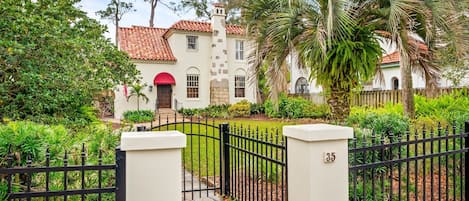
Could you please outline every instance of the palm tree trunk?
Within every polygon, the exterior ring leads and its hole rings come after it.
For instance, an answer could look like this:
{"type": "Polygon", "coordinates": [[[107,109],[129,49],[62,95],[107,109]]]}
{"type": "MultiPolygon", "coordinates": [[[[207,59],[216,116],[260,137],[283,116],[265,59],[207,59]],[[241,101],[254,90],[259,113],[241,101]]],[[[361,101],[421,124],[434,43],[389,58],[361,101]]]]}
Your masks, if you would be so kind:
{"type": "Polygon", "coordinates": [[[137,95],[137,111],[139,111],[139,97],[137,95]]]}
{"type": "Polygon", "coordinates": [[[335,82],[336,83],[333,83],[330,89],[330,94],[327,101],[331,109],[331,118],[339,122],[343,122],[350,112],[350,89],[341,87],[339,83],[335,82]]]}
{"type": "Polygon", "coordinates": [[[437,92],[437,81],[433,80],[430,75],[429,76],[427,72],[425,72],[425,96],[428,98],[434,98],[438,96],[439,94],[437,92]]]}
{"type": "Polygon", "coordinates": [[[415,117],[414,97],[414,93],[412,79],[412,73],[411,66],[410,64],[408,55],[406,55],[401,50],[400,57],[400,68],[401,72],[402,88],[402,101],[404,109],[404,116],[408,117],[412,119],[415,117]]]}

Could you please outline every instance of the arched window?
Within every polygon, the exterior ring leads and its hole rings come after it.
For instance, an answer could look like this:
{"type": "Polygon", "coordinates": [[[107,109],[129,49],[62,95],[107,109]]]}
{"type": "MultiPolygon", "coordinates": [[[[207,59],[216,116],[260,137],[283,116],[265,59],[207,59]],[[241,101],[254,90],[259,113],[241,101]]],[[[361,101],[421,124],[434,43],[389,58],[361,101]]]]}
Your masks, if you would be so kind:
{"type": "Polygon", "coordinates": [[[393,77],[391,80],[392,88],[392,90],[398,90],[399,88],[399,79],[397,77],[393,77]]]}
{"type": "Polygon", "coordinates": [[[193,67],[190,67],[186,72],[186,97],[189,98],[199,98],[199,78],[200,72],[197,68],[193,67]]]}
{"type": "Polygon", "coordinates": [[[303,77],[301,77],[296,81],[295,88],[295,93],[299,94],[308,93],[309,93],[309,85],[307,79],[303,77]]]}

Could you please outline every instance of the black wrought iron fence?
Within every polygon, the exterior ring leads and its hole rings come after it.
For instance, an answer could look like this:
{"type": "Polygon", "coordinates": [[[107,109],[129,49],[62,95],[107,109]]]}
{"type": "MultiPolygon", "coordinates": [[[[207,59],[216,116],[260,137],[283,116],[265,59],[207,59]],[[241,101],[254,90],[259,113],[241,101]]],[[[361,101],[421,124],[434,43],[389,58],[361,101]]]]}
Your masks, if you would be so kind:
{"type": "Polygon", "coordinates": [[[212,198],[218,197],[222,191],[222,182],[223,176],[221,162],[221,133],[219,125],[214,120],[207,117],[183,117],[176,113],[173,115],[167,115],[163,116],[159,115],[156,120],[156,125],[152,124],[149,130],[156,131],[177,130],[187,135],[187,146],[182,150],[183,175],[182,188],[183,200],[196,200],[207,197],[212,198]]]}
{"type": "Polygon", "coordinates": [[[280,201],[287,200],[287,155],[286,138],[279,135],[279,130],[259,130],[259,128],[254,128],[224,124],[222,127],[223,137],[224,177],[225,181],[224,194],[240,200],[263,200],[280,201]]]}
{"type": "Polygon", "coordinates": [[[269,200],[274,201],[287,200],[287,177],[286,138],[280,135],[278,130],[264,130],[227,124],[207,117],[190,117],[174,114],[175,115],[158,116],[155,124],[150,126],[152,131],[177,130],[187,135],[187,147],[182,151],[183,167],[183,200],[191,200],[206,197],[228,196],[237,200],[269,200]]]}
{"type": "Polygon", "coordinates": [[[443,128],[439,126],[435,129],[421,129],[404,133],[381,135],[373,134],[369,136],[365,135],[357,137],[350,141],[349,152],[350,200],[420,200],[424,201],[431,200],[469,200],[468,164],[467,155],[469,144],[469,121],[463,126],[459,127],[455,125],[443,128]]]}
{"type": "Polygon", "coordinates": [[[6,163],[4,167],[0,167],[0,184],[7,188],[2,197],[0,195],[0,200],[65,200],[63,201],[72,200],[106,200],[125,201],[125,153],[116,148],[116,164],[103,164],[103,158],[101,150],[98,155],[97,164],[93,165],[87,164],[87,153],[84,145],[78,156],[65,151],[60,165],[51,165],[58,163],[51,157],[51,153],[47,150],[45,156],[45,160],[41,164],[33,163],[33,158],[28,156],[25,164],[21,166],[21,162],[16,161],[15,153],[9,149],[8,153],[5,157],[6,163]],[[72,161],[80,160],[79,164],[73,164],[72,161]]]}

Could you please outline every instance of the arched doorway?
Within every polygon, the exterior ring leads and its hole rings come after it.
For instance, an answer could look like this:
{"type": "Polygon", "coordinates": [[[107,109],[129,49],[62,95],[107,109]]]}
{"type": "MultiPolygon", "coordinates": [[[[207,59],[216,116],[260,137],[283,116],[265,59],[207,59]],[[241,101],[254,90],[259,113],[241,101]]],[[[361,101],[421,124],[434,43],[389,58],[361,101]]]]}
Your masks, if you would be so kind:
{"type": "Polygon", "coordinates": [[[157,107],[160,108],[171,108],[172,98],[172,85],[176,84],[174,77],[171,74],[164,72],[155,76],[154,80],[154,84],[157,88],[157,107]]]}
{"type": "Polygon", "coordinates": [[[397,77],[393,77],[391,80],[392,88],[392,90],[398,90],[399,88],[399,79],[397,77]]]}
{"type": "Polygon", "coordinates": [[[296,81],[295,88],[295,92],[296,94],[300,94],[309,93],[308,85],[309,86],[307,79],[303,77],[301,77],[296,81]]]}

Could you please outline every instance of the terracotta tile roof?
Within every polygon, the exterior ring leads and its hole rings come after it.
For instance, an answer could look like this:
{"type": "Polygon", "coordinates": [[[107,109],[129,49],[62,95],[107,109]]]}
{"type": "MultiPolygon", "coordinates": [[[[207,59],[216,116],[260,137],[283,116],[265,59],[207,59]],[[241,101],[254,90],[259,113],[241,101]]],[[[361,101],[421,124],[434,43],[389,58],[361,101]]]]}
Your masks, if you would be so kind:
{"type": "Polygon", "coordinates": [[[400,55],[398,51],[395,51],[391,53],[383,56],[382,61],[381,63],[383,64],[396,63],[400,61],[400,55]]]}
{"type": "MultiPolygon", "coordinates": [[[[383,56],[382,61],[381,63],[384,64],[395,63],[400,62],[400,55],[399,51],[395,51],[393,52],[383,56]]],[[[411,40],[409,43],[411,44],[412,51],[421,51],[420,53],[426,54],[427,52],[428,54],[428,46],[427,46],[423,43],[415,40],[411,40]]],[[[415,55],[411,55],[412,59],[416,59],[416,57],[415,55]]],[[[419,53],[417,57],[421,57],[423,55],[419,53]]]]}
{"type": "MultiPolygon", "coordinates": [[[[212,33],[211,23],[203,22],[181,20],[171,26],[170,29],[145,27],[141,26],[123,27],[119,27],[119,47],[124,51],[128,53],[132,59],[145,60],[168,61],[175,61],[177,60],[173,54],[165,35],[168,31],[172,29],[176,30],[212,33]]],[[[226,30],[227,34],[244,35],[244,30],[241,26],[233,25],[227,25],[226,30]]]]}
{"type": "MultiPolygon", "coordinates": [[[[212,32],[211,23],[205,22],[192,21],[184,20],[180,20],[171,26],[169,29],[179,30],[186,31],[205,32],[210,33],[212,32]]],[[[233,25],[228,25],[227,24],[226,29],[227,34],[243,35],[244,34],[244,30],[241,26],[233,25]]]]}
{"type": "Polygon", "coordinates": [[[227,34],[242,35],[246,34],[245,33],[245,29],[243,27],[236,25],[227,25],[226,28],[227,34]]]}
{"type": "Polygon", "coordinates": [[[169,29],[172,29],[186,31],[209,32],[211,32],[211,24],[206,22],[191,21],[185,20],[180,20],[171,26],[169,29]]]}
{"type": "Polygon", "coordinates": [[[178,60],[175,58],[167,41],[163,36],[167,29],[160,28],[156,28],[137,26],[133,26],[128,28],[124,27],[119,28],[119,44],[121,49],[129,54],[132,59],[147,60],[172,61],[178,60]]]}
{"type": "Polygon", "coordinates": [[[223,8],[224,6],[224,4],[222,3],[213,3],[212,5],[215,7],[223,8]]]}

